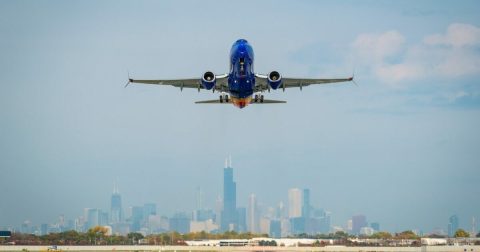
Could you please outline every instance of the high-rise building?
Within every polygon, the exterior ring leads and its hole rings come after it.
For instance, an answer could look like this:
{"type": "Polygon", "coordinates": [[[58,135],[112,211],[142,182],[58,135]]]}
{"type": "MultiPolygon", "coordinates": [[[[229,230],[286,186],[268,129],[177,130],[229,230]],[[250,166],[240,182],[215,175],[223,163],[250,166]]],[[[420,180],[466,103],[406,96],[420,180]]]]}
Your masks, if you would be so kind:
{"type": "Polygon", "coordinates": [[[196,194],[196,210],[200,210],[204,208],[203,207],[204,195],[202,190],[201,187],[197,187],[196,194]]]}
{"type": "Polygon", "coordinates": [[[169,219],[169,225],[170,231],[176,231],[182,234],[186,234],[186,233],[190,232],[190,219],[187,214],[183,213],[176,213],[173,217],[169,219]]]}
{"type": "Polygon", "coordinates": [[[367,225],[367,223],[365,215],[354,215],[356,216],[352,216],[352,233],[355,234],[359,234],[362,227],[366,227],[367,225]]]}
{"type": "Polygon", "coordinates": [[[86,210],[86,229],[87,229],[100,225],[100,223],[101,215],[100,217],[101,211],[98,209],[93,209],[89,208],[87,209],[86,210]]]}
{"type": "Polygon", "coordinates": [[[307,219],[311,217],[311,213],[310,196],[310,190],[308,189],[304,189],[303,192],[303,198],[302,213],[302,217],[307,218],[307,219]]]}
{"type": "Polygon", "coordinates": [[[237,218],[236,195],[236,184],[233,179],[233,169],[231,166],[231,158],[229,164],[226,159],[224,171],[224,183],[223,190],[224,188],[223,206],[223,210],[221,216],[221,230],[224,231],[234,230],[238,227],[237,218]]]}
{"type": "Polygon", "coordinates": [[[115,183],[114,186],[113,192],[111,198],[111,205],[110,214],[111,220],[109,221],[113,224],[117,224],[123,221],[123,217],[122,206],[121,196],[115,183]]]}
{"type": "Polygon", "coordinates": [[[457,215],[452,215],[451,217],[450,215],[447,231],[448,229],[448,235],[449,237],[453,237],[455,234],[455,233],[459,228],[459,219],[457,215]]]}
{"type": "Polygon", "coordinates": [[[379,232],[380,230],[380,224],[377,222],[372,222],[370,225],[370,226],[374,231],[379,232]]]}
{"type": "Polygon", "coordinates": [[[157,213],[157,208],[155,203],[145,203],[144,206],[144,212],[143,216],[145,221],[148,221],[149,216],[152,215],[156,215],[157,213]]]}
{"type": "Polygon", "coordinates": [[[289,203],[288,208],[288,217],[291,218],[301,217],[302,213],[302,193],[300,189],[296,188],[293,188],[288,190],[288,199],[289,203]]]}
{"type": "Polygon", "coordinates": [[[259,216],[257,202],[255,194],[251,194],[249,197],[248,201],[247,218],[247,230],[252,233],[258,233],[259,231],[259,216]]]}
{"type": "Polygon", "coordinates": [[[144,218],[144,207],[140,206],[134,206],[133,208],[132,206],[131,225],[131,230],[134,232],[140,231],[141,227],[142,229],[144,218]]]}
{"type": "Polygon", "coordinates": [[[48,224],[41,224],[40,229],[40,235],[44,235],[48,234],[48,224]]]}
{"type": "Polygon", "coordinates": [[[281,222],[278,220],[271,220],[270,223],[270,231],[269,236],[275,238],[280,238],[281,236],[281,222]]]}
{"type": "Polygon", "coordinates": [[[247,212],[245,207],[239,207],[238,209],[237,207],[236,214],[237,219],[236,222],[235,231],[240,232],[246,232],[247,228],[246,227],[246,212],[247,212]]]}

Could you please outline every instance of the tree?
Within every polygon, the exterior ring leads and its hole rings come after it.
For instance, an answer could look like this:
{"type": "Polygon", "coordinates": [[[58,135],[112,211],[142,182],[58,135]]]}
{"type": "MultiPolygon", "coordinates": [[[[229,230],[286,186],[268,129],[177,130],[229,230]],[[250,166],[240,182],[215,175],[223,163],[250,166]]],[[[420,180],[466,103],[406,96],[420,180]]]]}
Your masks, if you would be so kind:
{"type": "Polygon", "coordinates": [[[370,238],[377,239],[388,239],[392,238],[392,235],[388,232],[381,231],[381,232],[374,233],[374,234],[370,236],[370,238]]]}
{"type": "Polygon", "coordinates": [[[128,233],[127,238],[133,242],[131,243],[133,243],[137,242],[137,244],[139,240],[144,238],[144,236],[140,233],[134,232],[130,232],[132,233],[128,233]]]}
{"type": "Polygon", "coordinates": [[[100,226],[96,226],[92,228],[91,228],[87,231],[87,235],[92,243],[93,243],[94,240],[95,244],[97,244],[97,242],[100,238],[100,241],[105,236],[108,231],[108,229],[104,227],[100,226]]]}
{"type": "Polygon", "coordinates": [[[418,239],[418,237],[413,231],[409,230],[405,231],[404,231],[400,233],[397,233],[396,236],[397,239],[418,239]]]}
{"type": "Polygon", "coordinates": [[[470,236],[469,233],[462,229],[459,229],[455,232],[454,237],[457,238],[468,238],[470,236]]]}
{"type": "Polygon", "coordinates": [[[477,233],[476,237],[479,238],[480,238],[480,232],[478,233],[477,233]]]}
{"type": "Polygon", "coordinates": [[[347,235],[349,234],[343,231],[337,231],[333,236],[333,238],[338,239],[344,239],[348,238],[349,235],[347,235]]]}

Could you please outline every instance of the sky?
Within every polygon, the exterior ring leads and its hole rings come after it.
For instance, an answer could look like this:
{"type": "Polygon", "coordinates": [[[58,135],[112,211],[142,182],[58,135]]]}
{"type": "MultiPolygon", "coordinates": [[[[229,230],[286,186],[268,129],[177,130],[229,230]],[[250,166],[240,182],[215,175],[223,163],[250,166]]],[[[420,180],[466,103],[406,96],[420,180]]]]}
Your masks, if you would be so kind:
{"type": "Polygon", "coordinates": [[[446,231],[449,215],[458,214],[461,226],[470,229],[472,216],[480,219],[480,84],[480,2],[474,1],[179,1],[0,1],[0,227],[17,226],[27,219],[37,225],[56,221],[60,213],[71,219],[80,216],[87,207],[109,209],[109,200],[116,180],[125,207],[155,202],[159,212],[166,215],[194,209],[196,188],[201,187],[205,196],[205,206],[214,208],[216,198],[222,194],[224,158],[231,155],[237,189],[237,205],[246,207],[249,194],[255,193],[262,206],[276,206],[280,201],[287,202],[288,188],[310,188],[312,205],[332,212],[332,225],[343,227],[352,215],[365,214],[368,222],[379,222],[382,229],[393,232],[414,229],[429,232],[438,227],[446,231]],[[125,85],[127,78],[199,78],[207,70],[222,74],[228,71],[228,55],[232,43],[239,38],[247,38],[255,52],[255,71],[262,74],[275,70],[288,77],[326,78],[355,76],[357,86],[351,83],[312,86],[266,93],[265,98],[287,100],[286,104],[249,106],[241,110],[229,105],[195,105],[194,101],[217,98],[217,94],[150,85],[125,85]]]}

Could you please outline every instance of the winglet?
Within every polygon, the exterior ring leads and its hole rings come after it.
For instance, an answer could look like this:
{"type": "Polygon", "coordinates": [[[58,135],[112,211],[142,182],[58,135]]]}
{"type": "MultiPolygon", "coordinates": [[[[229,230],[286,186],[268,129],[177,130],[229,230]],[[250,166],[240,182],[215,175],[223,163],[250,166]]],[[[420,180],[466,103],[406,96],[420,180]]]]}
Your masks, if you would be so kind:
{"type": "Polygon", "coordinates": [[[124,87],[125,88],[134,80],[132,79],[131,79],[128,71],[127,70],[128,81],[124,87]]]}
{"type": "Polygon", "coordinates": [[[352,74],[352,77],[349,78],[349,81],[352,81],[358,88],[358,85],[355,81],[354,79],[355,75],[355,70],[352,74]]]}

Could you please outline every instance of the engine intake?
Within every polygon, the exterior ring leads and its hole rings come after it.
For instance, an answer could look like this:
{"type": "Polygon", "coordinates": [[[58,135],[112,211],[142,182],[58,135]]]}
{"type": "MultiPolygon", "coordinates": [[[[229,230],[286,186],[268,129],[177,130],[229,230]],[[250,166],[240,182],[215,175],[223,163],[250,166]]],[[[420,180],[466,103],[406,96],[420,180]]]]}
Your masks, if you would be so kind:
{"type": "Polygon", "coordinates": [[[205,89],[210,90],[215,86],[216,82],[216,77],[214,73],[209,71],[208,71],[203,74],[201,82],[202,82],[202,85],[205,89]]]}
{"type": "Polygon", "coordinates": [[[272,89],[276,90],[282,83],[282,78],[279,72],[275,71],[273,71],[269,73],[268,76],[267,81],[268,79],[268,83],[272,89]]]}

